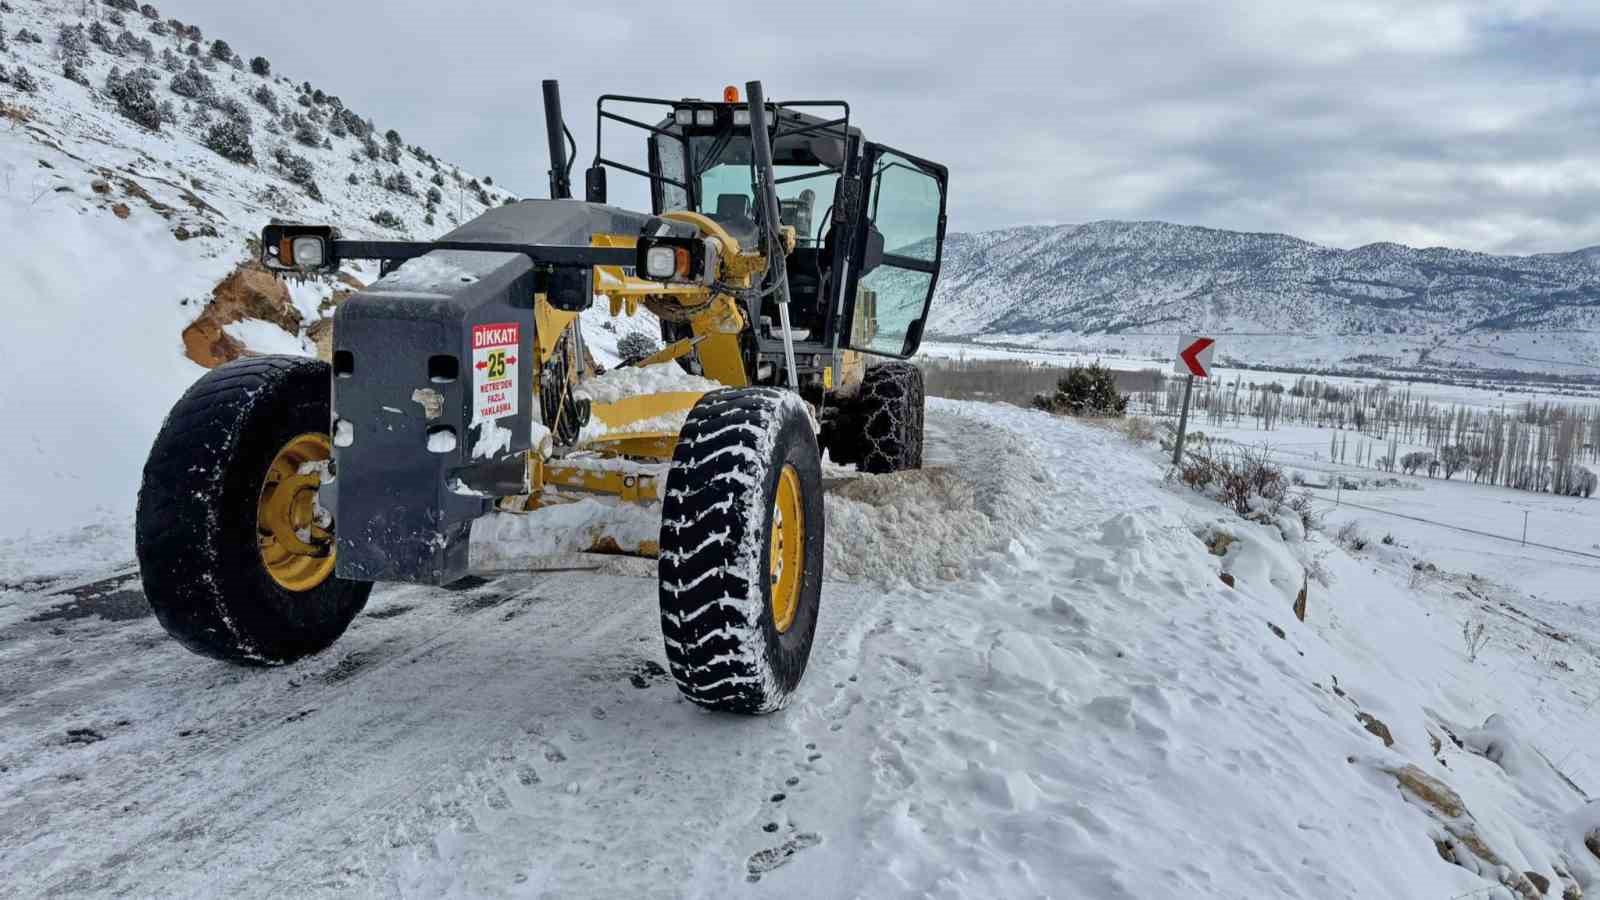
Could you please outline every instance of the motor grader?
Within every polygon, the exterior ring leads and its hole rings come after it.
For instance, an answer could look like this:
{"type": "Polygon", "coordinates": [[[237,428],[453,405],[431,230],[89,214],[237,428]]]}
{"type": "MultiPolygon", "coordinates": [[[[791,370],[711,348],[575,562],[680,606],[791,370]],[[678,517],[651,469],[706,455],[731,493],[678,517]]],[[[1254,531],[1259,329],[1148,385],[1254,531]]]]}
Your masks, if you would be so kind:
{"type": "Polygon", "coordinates": [[[660,508],[659,539],[625,549],[658,558],[660,621],[672,676],[690,701],[718,710],[758,714],[781,707],[803,675],[816,626],[823,570],[822,452],[872,474],[919,467],[922,455],[923,398],[920,374],[906,360],[918,347],[940,265],[948,171],[936,163],[864,139],[843,101],[767,102],[759,82],[725,89],[721,101],[604,95],[596,103],[596,148],[582,201],[570,197],[573,139],[563,121],[557,84],[543,85],[552,197],[496,207],[434,241],[349,241],[330,225],[271,223],[261,233],[261,263],[288,278],[334,273],[348,260],[379,260],[381,277],[340,305],[334,317],[332,360],[260,355],[213,368],[188,390],[165,420],[144,471],[135,526],[145,593],[166,631],[194,652],[239,663],[281,664],[329,648],[361,610],[376,581],[448,585],[472,574],[471,526],[484,516],[529,515],[595,493],[660,508]],[[602,371],[585,345],[580,316],[594,305],[616,317],[654,313],[665,346],[653,355],[602,371]],[[651,202],[649,214],[606,205],[609,171],[645,178],[651,202]],[[604,127],[643,130],[645,153],[636,164],[606,156],[604,127]]]}

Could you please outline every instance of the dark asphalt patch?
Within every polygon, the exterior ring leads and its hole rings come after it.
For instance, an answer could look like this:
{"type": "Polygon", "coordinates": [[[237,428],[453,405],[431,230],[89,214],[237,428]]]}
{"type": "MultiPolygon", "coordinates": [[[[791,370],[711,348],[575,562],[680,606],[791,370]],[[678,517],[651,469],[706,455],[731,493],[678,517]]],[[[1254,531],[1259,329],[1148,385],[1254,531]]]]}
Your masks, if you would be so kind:
{"type": "Polygon", "coordinates": [[[26,620],[33,623],[76,620],[93,617],[115,622],[126,621],[149,617],[153,614],[145,595],[136,587],[105,592],[92,592],[86,589],[76,589],[54,596],[71,598],[70,602],[52,607],[26,620]]]}

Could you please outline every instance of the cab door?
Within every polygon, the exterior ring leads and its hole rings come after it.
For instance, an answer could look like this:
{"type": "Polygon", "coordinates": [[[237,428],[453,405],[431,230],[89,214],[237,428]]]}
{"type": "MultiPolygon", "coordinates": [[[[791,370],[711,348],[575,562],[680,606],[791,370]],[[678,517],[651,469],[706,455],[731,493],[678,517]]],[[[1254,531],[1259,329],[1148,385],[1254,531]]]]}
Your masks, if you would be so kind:
{"type": "Polygon", "coordinates": [[[919,347],[941,263],[946,221],[947,167],[883,145],[867,143],[863,163],[867,175],[861,225],[853,258],[861,262],[846,291],[849,302],[847,347],[875,355],[904,359],[914,355],[919,347]]]}

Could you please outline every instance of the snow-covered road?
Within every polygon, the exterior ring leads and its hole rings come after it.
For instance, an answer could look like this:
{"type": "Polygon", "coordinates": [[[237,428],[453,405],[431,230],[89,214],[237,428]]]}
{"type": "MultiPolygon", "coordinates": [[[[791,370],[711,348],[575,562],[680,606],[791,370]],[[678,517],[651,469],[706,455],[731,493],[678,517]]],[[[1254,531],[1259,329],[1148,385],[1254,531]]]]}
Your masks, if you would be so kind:
{"type": "MultiPolygon", "coordinates": [[[[879,580],[829,581],[810,671],[790,708],[760,720],[712,715],[681,701],[663,671],[652,568],[621,560],[604,570],[509,575],[452,589],[383,588],[334,650],[281,670],[242,670],[189,655],[159,631],[128,568],[0,591],[0,893],[272,896],[355,892],[382,895],[731,896],[1444,897],[1494,884],[1440,858],[1433,821],[1380,770],[1410,760],[1456,781],[1492,841],[1509,832],[1517,869],[1566,871],[1577,864],[1555,856],[1566,808],[1527,812],[1528,791],[1481,755],[1428,743],[1439,726],[1464,734],[1497,708],[1479,708],[1498,677],[1497,701],[1517,702],[1504,677],[1451,658],[1455,624],[1425,598],[1402,608],[1377,564],[1323,551],[1335,592],[1313,585],[1311,617],[1301,625],[1289,610],[1301,580],[1255,526],[1162,484],[1160,465],[1115,434],[1024,410],[930,401],[930,471],[834,484],[829,501],[829,572],[879,580]],[[1249,552],[1214,557],[1196,534],[1220,524],[1249,552]],[[1355,718],[1356,704],[1388,721],[1395,747],[1387,748],[1355,718]],[[1240,583],[1227,589],[1216,576],[1227,560],[1240,583]]],[[[1556,704],[1576,707],[1566,679],[1538,674],[1556,704]]],[[[1587,644],[1569,662],[1574,689],[1595,665],[1587,644]]]]}

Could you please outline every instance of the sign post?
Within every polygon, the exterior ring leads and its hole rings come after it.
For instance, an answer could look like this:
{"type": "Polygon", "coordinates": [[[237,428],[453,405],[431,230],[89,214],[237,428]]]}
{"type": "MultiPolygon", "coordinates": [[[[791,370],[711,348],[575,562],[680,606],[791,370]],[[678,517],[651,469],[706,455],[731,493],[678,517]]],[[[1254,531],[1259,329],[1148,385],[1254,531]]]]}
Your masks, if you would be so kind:
{"type": "Polygon", "coordinates": [[[1174,372],[1187,375],[1178,428],[1174,443],[1173,466],[1180,466],[1185,442],[1188,416],[1193,385],[1196,378],[1206,378],[1210,376],[1211,360],[1215,347],[1215,339],[1193,335],[1183,335],[1180,341],[1174,365],[1174,372]]]}

